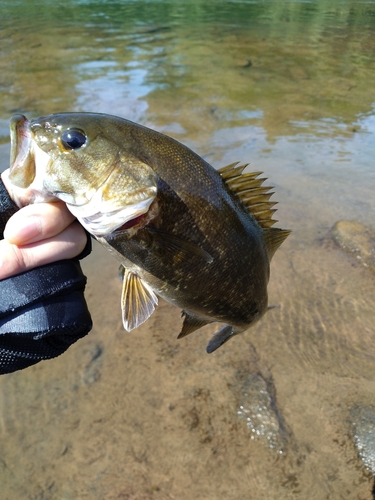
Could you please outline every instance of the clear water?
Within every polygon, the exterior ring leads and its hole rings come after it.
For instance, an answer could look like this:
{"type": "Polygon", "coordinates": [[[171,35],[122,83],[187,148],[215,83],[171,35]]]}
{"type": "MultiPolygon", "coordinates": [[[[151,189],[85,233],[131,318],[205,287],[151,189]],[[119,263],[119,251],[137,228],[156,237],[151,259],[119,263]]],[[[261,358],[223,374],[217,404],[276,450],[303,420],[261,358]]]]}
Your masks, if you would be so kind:
{"type": "Polygon", "coordinates": [[[13,113],[23,113],[30,117],[60,111],[97,111],[120,115],[176,137],[218,167],[237,160],[249,162],[252,169],[264,171],[275,189],[280,226],[294,231],[275,256],[271,268],[270,303],[276,305],[258,325],[208,357],[204,349],[216,326],[210,326],[177,342],[181,322],[180,311],[163,302],[145,325],[130,334],[122,330],[119,306],[120,284],[117,278],[117,264],[99,245],[83,264],[88,278],[87,298],[95,323],[93,331],[59,358],[0,379],[0,496],[5,499],[213,499],[371,499],[374,480],[375,364],[375,276],[336,247],[330,238],[330,229],[338,219],[354,219],[375,230],[375,85],[375,2],[314,0],[310,2],[193,0],[189,1],[9,1],[1,3],[0,46],[0,160],[3,169],[9,162],[8,121],[13,113]]]}

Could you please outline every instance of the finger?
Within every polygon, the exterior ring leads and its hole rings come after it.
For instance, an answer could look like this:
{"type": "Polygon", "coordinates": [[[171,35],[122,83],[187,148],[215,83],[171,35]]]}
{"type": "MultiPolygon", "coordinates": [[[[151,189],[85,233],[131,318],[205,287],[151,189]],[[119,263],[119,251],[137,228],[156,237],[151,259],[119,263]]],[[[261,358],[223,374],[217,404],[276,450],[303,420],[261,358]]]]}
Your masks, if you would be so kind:
{"type": "Polygon", "coordinates": [[[60,201],[51,203],[40,203],[29,205],[21,209],[12,216],[7,223],[4,232],[4,237],[8,242],[19,246],[36,242],[53,237],[61,232],[73,222],[74,217],[69,211],[64,203],[60,201]]]}
{"type": "Polygon", "coordinates": [[[4,279],[10,276],[18,274],[39,266],[60,260],[74,258],[82,252],[87,242],[87,235],[82,227],[78,222],[74,222],[59,234],[51,238],[21,246],[14,245],[5,240],[0,241],[0,279],[4,279]]]}

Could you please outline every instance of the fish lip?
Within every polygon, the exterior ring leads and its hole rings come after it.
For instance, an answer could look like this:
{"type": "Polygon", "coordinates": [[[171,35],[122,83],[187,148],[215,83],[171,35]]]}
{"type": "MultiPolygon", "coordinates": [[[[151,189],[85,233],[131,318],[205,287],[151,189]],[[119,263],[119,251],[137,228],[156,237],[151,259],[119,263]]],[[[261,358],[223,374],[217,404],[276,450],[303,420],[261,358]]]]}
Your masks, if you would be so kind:
{"type": "Polygon", "coordinates": [[[32,134],[30,128],[30,121],[23,115],[19,114],[13,116],[10,120],[10,135],[11,141],[10,164],[10,179],[12,183],[19,187],[24,188],[28,187],[34,179],[35,175],[35,166],[31,149],[32,141],[32,134]]]}

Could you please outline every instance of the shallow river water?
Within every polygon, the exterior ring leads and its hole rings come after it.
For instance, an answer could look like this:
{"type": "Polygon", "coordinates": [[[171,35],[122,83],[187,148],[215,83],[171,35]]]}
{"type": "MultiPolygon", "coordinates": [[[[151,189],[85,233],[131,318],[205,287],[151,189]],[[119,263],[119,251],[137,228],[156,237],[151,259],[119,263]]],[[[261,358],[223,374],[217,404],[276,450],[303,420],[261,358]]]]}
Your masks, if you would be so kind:
{"type": "Polygon", "coordinates": [[[94,322],[94,330],[60,357],[0,379],[0,499],[191,500],[374,499],[375,449],[375,274],[332,242],[331,227],[340,219],[355,220],[375,231],[375,2],[322,0],[309,2],[192,0],[148,1],[110,1],[68,0],[64,2],[3,0],[0,25],[0,169],[9,164],[8,120],[14,112],[32,117],[59,111],[96,111],[120,115],[173,136],[189,146],[218,168],[234,161],[250,162],[250,169],[264,171],[276,193],[278,226],[294,230],[272,260],[269,293],[273,308],[256,326],[208,356],[205,351],[206,343],[217,328],[214,324],[178,341],[181,323],[180,311],[163,301],[149,320],[131,334],[123,331],[119,304],[121,287],[115,260],[98,245],[82,265],[88,277],[87,298],[94,322]]]}

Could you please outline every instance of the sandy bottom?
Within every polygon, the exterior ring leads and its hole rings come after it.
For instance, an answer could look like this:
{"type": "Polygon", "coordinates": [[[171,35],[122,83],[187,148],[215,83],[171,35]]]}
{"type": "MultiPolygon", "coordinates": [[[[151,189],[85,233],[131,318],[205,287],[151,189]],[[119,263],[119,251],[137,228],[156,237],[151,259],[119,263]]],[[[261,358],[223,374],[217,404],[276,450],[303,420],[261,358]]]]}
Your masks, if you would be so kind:
{"type": "Polygon", "coordinates": [[[163,301],[148,322],[130,334],[122,329],[119,303],[121,285],[117,277],[117,262],[96,243],[93,254],[82,263],[88,278],[87,298],[94,321],[94,330],[61,357],[0,379],[0,478],[2,499],[85,499],[234,499],[371,499],[375,469],[373,438],[375,378],[374,275],[334,245],[328,232],[307,242],[296,230],[273,258],[269,303],[276,306],[254,328],[230,342],[211,355],[206,355],[205,346],[216,328],[213,324],[181,340],[176,339],[181,324],[180,311],[163,301]]]}

